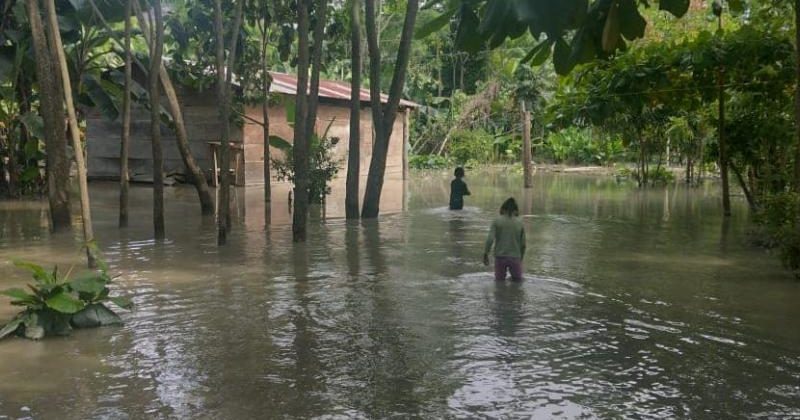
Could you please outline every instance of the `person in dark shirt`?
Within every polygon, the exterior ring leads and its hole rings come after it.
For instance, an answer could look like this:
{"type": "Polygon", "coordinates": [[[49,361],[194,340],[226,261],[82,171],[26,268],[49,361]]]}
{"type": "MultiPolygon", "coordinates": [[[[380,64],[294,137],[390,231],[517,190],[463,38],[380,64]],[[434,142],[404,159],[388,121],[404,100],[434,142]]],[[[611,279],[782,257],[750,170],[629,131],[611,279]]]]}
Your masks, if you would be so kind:
{"type": "Polygon", "coordinates": [[[451,185],[450,199],[449,208],[452,210],[462,210],[464,205],[463,198],[465,196],[471,195],[466,183],[462,180],[466,173],[462,167],[456,168],[454,173],[455,179],[452,180],[451,185]]]}

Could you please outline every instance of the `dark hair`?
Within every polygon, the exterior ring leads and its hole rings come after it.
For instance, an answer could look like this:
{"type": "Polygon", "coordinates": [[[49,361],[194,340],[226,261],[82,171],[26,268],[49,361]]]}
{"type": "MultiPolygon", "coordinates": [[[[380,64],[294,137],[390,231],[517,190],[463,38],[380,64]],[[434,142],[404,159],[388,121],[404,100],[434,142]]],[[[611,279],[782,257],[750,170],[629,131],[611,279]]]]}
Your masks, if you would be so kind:
{"type": "Polygon", "coordinates": [[[510,217],[519,215],[519,209],[515,199],[512,197],[506,200],[502,205],[500,209],[500,214],[505,215],[510,217]]]}
{"type": "Polygon", "coordinates": [[[457,167],[455,170],[454,175],[455,177],[460,178],[464,177],[465,176],[465,172],[463,167],[457,167]]]}

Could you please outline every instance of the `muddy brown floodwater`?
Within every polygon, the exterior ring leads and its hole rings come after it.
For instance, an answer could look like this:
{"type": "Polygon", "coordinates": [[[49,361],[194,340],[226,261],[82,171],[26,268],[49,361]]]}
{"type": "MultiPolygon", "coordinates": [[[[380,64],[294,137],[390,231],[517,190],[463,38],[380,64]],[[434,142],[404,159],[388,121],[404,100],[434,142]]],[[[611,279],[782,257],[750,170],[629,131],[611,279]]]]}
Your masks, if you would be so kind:
{"type": "MultiPolygon", "coordinates": [[[[131,228],[117,230],[116,185],[98,183],[91,186],[96,234],[114,273],[120,274],[114,292],[134,299],[135,310],[123,313],[124,326],[78,331],[71,336],[34,342],[13,338],[0,342],[0,418],[82,419],[87,418],[430,418],[661,418],[800,417],[800,284],[781,268],[777,257],[746,242],[747,219],[745,203],[735,199],[734,218],[723,224],[716,187],[689,189],[680,186],[642,191],[609,178],[569,174],[538,174],[533,191],[523,192],[520,177],[499,172],[470,172],[467,178],[472,193],[463,212],[446,211],[449,181],[447,174],[417,174],[406,187],[395,183],[386,194],[389,210],[377,225],[349,226],[341,219],[341,190],[330,199],[325,222],[314,215],[307,245],[293,246],[284,200],[276,199],[271,229],[265,229],[259,188],[237,195],[237,219],[227,247],[216,247],[213,221],[202,220],[191,188],[167,189],[167,241],[151,241],[150,189],[142,186],[132,189],[131,228]],[[529,240],[525,282],[497,285],[480,261],[484,236],[499,204],[511,194],[520,201],[529,240]]],[[[46,209],[41,203],[0,203],[0,288],[23,285],[27,276],[7,262],[17,257],[66,267],[81,262],[79,228],[73,234],[48,234],[46,209]]],[[[10,319],[16,309],[0,298],[0,323],[10,319]]],[[[277,188],[278,199],[288,190],[277,188]]]]}

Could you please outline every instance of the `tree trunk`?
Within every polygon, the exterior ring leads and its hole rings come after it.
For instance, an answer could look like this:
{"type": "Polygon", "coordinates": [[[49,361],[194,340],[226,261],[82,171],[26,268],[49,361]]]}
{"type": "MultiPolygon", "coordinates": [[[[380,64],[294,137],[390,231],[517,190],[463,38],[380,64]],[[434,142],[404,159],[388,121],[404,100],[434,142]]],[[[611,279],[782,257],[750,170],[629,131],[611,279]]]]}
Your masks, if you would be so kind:
{"type": "Polygon", "coordinates": [[[271,219],[271,174],[270,161],[271,157],[270,150],[270,134],[269,105],[271,78],[267,58],[268,31],[266,18],[262,30],[262,48],[261,52],[262,66],[262,86],[264,98],[262,102],[263,136],[264,145],[263,154],[264,169],[263,167],[264,190],[265,212],[265,223],[269,226],[271,219]]]}
{"type": "Polygon", "coordinates": [[[526,110],[524,100],[521,104],[522,111],[521,116],[522,116],[523,138],[523,156],[524,188],[533,188],[533,182],[532,158],[531,149],[531,112],[526,110]]]}
{"type": "Polygon", "coordinates": [[[150,98],[151,116],[151,137],[153,161],[153,211],[154,233],[156,240],[163,240],[165,236],[164,203],[163,198],[164,191],[163,166],[163,152],[161,143],[160,120],[160,92],[159,88],[160,80],[159,70],[161,66],[163,49],[163,30],[161,6],[161,0],[154,0],[153,5],[154,22],[152,47],[150,51],[150,65],[148,77],[148,89],[150,98]]]}
{"type": "MultiPolygon", "coordinates": [[[[796,59],[795,76],[796,81],[795,93],[795,125],[800,128],[800,0],[794,0],[795,22],[796,59]]],[[[793,188],[795,192],[800,192],[800,129],[795,129],[796,137],[794,171],[794,177],[793,188]]]]}
{"type": "Polygon", "coordinates": [[[215,0],[215,17],[217,72],[217,79],[218,97],[220,102],[219,113],[221,128],[221,144],[220,148],[221,168],[220,173],[221,183],[219,193],[218,230],[218,245],[224,245],[227,240],[227,234],[231,225],[230,204],[230,191],[231,187],[230,168],[230,135],[231,91],[233,68],[235,64],[239,29],[241,25],[243,6],[243,0],[238,1],[236,6],[234,24],[231,30],[231,35],[227,60],[225,56],[225,32],[222,22],[222,11],[221,0],[215,0]]]}
{"type": "Polygon", "coordinates": [[[307,217],[309,200],[308,191],[309,152],[307,139],[308,95],[309,44],[309,0],[298,0],[297,5],[298,49],[297,68],[298,80],[297,84],[293,155],[295,179],[294,194],[293,225],[292,223],[293,237],[294,242],[304,242],[306,238],[307,217]]]}
{"type": "Polygon", "coordinates": [[[51,37],[51,43],[58,60],[63,88],[64,100],[66,104],[69,127],[78,174],[84,238],[87,254],[88,268],[96,268],[92,249],[94,238],[87,178],[87,171],[83,146],[74,105],[71,84],[67,62],[60,34],[54,0],[45,0],[51,37]]]}
{"type": "Polygon", "coordinates": [[[69,197],[69,160],[67,156],[61,87],[59,77],[53,62],[53,57],[49,48],[41,16],[38,0],[26,0],[27,11],[31,29],[36,65],[36,71],[40,92],[40,113],[43,119],[46,154],[46,175],[48,187],[48,198],[50,211],[51,227],[53,231],[61,231],[69,228],[71,224],[69,197]]]}
{"type": "Polygon", "coordinates": [[[733,162],[729,162],[730,166],[736,177],[741,187],[751,210],[757,210],[758,205],[752,192],[752,189],[747,184],[741,172],[735,165],[733,162]]]}
{"type": "Polygon", "coordinates": [[[731,210],[729,184],[727,147],[725,135],[725,116],[724,93],[724,73],[721,67],[718,72],[718,108],[719,116],[718,127],[719,149],[719,155],[720,171],[722,187],[722,200],[724,216],[731,216],[731,210]]]}
{"type": "Polygon", "coordinates": [[[419,0],[409,0],[389,94],[386,106],[381,106],[380,87],[380,52],[377,40],[375,20],[375,0],[366,0],[366,18],[367,36],[370,61],[370,88],[373,123],[376,134],[367,182],[362,213],[362,218],[378,218],[380,201],[383,186],[388,149],[394,123],[402,93],[409,59],[414,26],[419,6],[419,0]]]}
{"type": "Polygon", "coordinates": [[[131,33],[132,0],[126,0],[124,47],[125,53],[125,75],[122,110],[122,128],[120,150],[120,192],[119,215],[119,226],[122,228],[128,226],[129,181],[129,147],[131,116],[131,104],[132,68],[131,33]]]}
{"type": "Polygon", "coordinates": [[[345,205],[346,211],[346,219],[359,219],[360,162],[360,140],[361,104],[360,94],[361,86],[361,49],[360,0],[352,0],[350,13],[351,21],[351,47],[352,51],[351,64],[351,92],[350,127],[345,205]]]}
{"type": "MultiPolygon", "coordinates": [[[[179,100],[165,65],[162,63],[158,73],[175,127],[176,141],[183,162],[190,174],[190,178],[198,193],[202,215],[213,215],[215,210],[214,203],[205,175],[191,152],[188,136],[179,100]]],[[[152,50],[152,41],[148,24],[137,1],[133,3],[140,27],[150,50],[152,50]]],[[[100,13],[93,0],[89,0],[95,12],[110,34],[114,33],[100,13]]],[[[134,57],[135,62],[142,68],[146,68],[139,60],[134,57]]]]}

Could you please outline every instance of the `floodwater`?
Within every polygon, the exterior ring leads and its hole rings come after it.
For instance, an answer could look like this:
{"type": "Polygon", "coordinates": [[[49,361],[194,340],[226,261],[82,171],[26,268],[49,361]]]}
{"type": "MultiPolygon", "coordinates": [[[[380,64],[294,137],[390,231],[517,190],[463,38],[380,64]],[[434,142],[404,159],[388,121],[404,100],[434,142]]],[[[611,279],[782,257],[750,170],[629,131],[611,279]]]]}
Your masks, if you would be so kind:
{"type": "MultiPolygon", "coordinates": [[[[782,269],[776,256],[747,244],[745,205],[737,198],[731,222],[723,223],[715,187],[641,190],[606,177],[537,174],[533,191],[523,192],[518,175],[487,172],[467,174],[472,193],[463,212],[446,211],[449,182],[447,174],[419,174],[405,187],[397,183],[386,193],[396,208],[376,223],[353,227],[336,218],[340,191],[331,198],[325,221],[313,216],[308,245],[293,246],[283,201],[275,201],[274,226],[265,230],[259,188],[237,196],[237,217],[228,247],[216,248],[213,222],[200,219],[191,188],[167,189],[167,241],[151,241],[150,189],[133,188],[132,227],[121,231],[116,228],[116,185],[94,183],[92,194],[97,237],[118,280],[114,292],[134,299],[135,310],[123,313],[125,326],[78,331],[71,336],[34,342],[13,338],[0,342],[0,418],[199,418],[222,419],[261,418],[738,418],[749,417],[800,418],[800,284],[782,269]],[[519,198],[529,236],[526,278],[523,283],[496,283],[480,261],[484,237],[500,203],[510,194],[519,198]]],[[[45,209],[38,203],[0,203],[0,287],[22,285],[27,276],[6,262],[13,258],[59,264],[62,270],[80,261],[79,234],[49,235],[45,209]]],[[[9,320],[15,311],[0,299],[0,320],[9,320]]]]}

